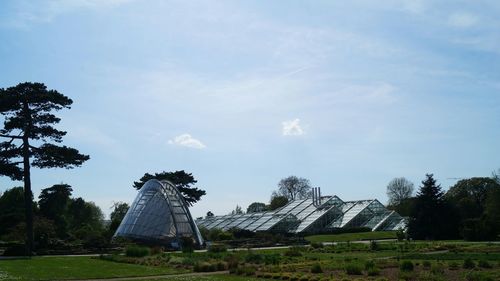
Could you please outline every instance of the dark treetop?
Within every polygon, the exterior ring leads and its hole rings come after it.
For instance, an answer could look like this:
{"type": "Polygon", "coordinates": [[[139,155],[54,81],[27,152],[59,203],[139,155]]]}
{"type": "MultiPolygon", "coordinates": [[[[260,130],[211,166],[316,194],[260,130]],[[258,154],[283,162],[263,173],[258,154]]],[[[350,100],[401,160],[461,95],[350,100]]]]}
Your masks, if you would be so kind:
{"type": "Polygon", "coordinates": [[[197,183],[191,173],[187,173],[182,170],[181,171],[169,172],[164,171],[160,173],[155,173],[154,175],[147,173],[138,181],[133,183],[133,187],[139,190],[148,180],[152,179],[163,180],[167,180],[174,184],[177,188],[182,194],[186,202],[191,206],[198,201],[206,194],[206,191],[192,186],[197,183]]]}
{"type": "Polygon", "coordinates": [[[65,108],[69,109],[73,101],[55,90],[48,90],[44,84],[27,82],[5,89],[0,89],[0,114],[4,116],[4,127],[0,131],[0,136],[8,139],[0,144],[0,174],[16,180],[22,180],[24,167],[20,166],[23,162],[23,156],[27,152],[32,160],[31,165],[40,168],[72,168],[80,165],[89,159],[88,155],[81,154],[75,149],[60,144],[66,132],[58,130],[52,126],[60,122],[60,119],[50,112],[65,108]],[[27,148],[25,140],[31,140],[27,148]]]}

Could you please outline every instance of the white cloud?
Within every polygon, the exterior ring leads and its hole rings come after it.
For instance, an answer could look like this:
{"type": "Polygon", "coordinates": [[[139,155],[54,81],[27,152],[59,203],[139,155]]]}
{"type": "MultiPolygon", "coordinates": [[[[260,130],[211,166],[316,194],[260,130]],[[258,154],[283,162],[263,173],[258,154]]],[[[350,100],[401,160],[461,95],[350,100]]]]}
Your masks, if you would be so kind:
{"type": "Polygon", "coordinates": [[[296,118],[297,119],[282,122],[282,134],[285,136],[297,136],[302,135],[304,134],[304,130],[302,128],[300,124],[300,119],[296,118]]]}
{"type": "Polygon", "coordinates": [[[168,143],[170,144],[188,147],[190,148],[201,149],[203,149],[207,147],[199,140],[194,138],[189,134],[182,134],[178,136],[176,136],[173,140],[169,140],[168,143]]]}
{"type": "Polygon", "coordinates": [[[461,28],[465,28],[473,26],[478,22],[478,18],[474,15],[468,13],[464,13],[463,12],[459,13],[455,13],[450,15],[448,19],[448,24],[452,26],[461,28]]]}

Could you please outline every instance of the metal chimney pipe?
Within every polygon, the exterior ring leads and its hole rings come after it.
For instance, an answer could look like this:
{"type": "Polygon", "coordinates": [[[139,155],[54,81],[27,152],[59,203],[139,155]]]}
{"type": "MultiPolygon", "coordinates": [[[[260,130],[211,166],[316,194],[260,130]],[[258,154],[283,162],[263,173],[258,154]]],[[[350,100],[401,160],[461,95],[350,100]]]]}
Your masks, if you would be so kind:
{"type": "Polygon", "coordinates": [[[319,186],[318,189],[318,205],[321,205],[321,191],[319,186]]]}
{"type": "Polygon", "coordinates": [[[313,193],[314,192],[313,204],[316,205],[317,205],[318,201],[318,190],[315,186],[313,193]]]}

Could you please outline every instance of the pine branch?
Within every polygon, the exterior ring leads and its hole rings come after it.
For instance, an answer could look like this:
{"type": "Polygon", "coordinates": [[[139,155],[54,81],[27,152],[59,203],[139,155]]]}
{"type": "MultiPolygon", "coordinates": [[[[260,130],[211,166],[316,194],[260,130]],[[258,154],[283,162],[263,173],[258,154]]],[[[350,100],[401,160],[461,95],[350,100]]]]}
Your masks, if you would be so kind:
{"type": "Polygon", "coordinates": [[[22,137],[20,136],[16,136],[8,135],[0,134],[0,137],[8,138],[17,139],[22,139],[22,137]]]}

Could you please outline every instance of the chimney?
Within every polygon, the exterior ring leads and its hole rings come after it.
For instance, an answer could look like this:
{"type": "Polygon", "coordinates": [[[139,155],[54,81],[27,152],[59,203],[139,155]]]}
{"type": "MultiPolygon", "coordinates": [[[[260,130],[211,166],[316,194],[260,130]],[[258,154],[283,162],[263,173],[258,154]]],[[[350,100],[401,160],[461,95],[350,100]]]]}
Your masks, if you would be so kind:
{"type": "Polygon", "coordinates": [[[321,192],[320,187],[316,188],[318,189],[318,205],[321,205],[321,192]]]}

